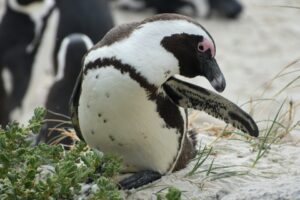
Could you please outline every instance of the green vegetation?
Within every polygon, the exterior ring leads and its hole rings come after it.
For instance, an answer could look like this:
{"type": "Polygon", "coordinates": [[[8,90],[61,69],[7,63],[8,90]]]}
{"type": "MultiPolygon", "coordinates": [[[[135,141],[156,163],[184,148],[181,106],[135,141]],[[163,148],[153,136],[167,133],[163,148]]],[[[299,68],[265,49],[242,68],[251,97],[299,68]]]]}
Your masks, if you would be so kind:
{"type": "MultiPolygon", "coordinates": [[[[213,147],[209,147],[205,145],[202,149],[201,144],[200,142],[200,146],[196,156],[194,160],[196,160],[196,162],[191,171],[187,173],[186,177],[187,176],[191,176],[195,174],[198,170],[205,162],[212,153],[213,147]]],[[[210,165],[208,170],[207,171],[207,176],[210,172],[214,161],[213,159],[210,165]]]]}
{"type": "Polygon", "coordinates": [[[156,195],[157,196],[157,200],[181,200],[181,198],[182,192],[176,188],[174,187],[167,187],[169,188],[164,188],[169,190],[168,191],[165,195],[164,193],[164,195],[160,194],[164,189],[163,190],[159,191],[156,195]]]}
{"type": "Polygon", "coordinates": [[[40,108],[36,108],[33,118],[29,121],[29,125],[25,126],[21,125],[16,122],[12,122],[4,129],[0,128],[0,199],[6,200],[15,199],[73,199],[81,195],[85,195],[86,199],[106,199],[117,200],[121,199],[117,186],[112,182],[112,178],[117,174],[121,167],[120,160],[114,156],[109,156],[103,155],[96,150],[90,149],[82,142],[77,142],[71,149],[67,151],[60,145],[47,145],[45,144],[33,145],[30,139],[30,134],[38,133],[46,110],[40,108]],[[93,180],[93,182],[87,190],[83,192],[81,186],[89,180],[93,180]]]}

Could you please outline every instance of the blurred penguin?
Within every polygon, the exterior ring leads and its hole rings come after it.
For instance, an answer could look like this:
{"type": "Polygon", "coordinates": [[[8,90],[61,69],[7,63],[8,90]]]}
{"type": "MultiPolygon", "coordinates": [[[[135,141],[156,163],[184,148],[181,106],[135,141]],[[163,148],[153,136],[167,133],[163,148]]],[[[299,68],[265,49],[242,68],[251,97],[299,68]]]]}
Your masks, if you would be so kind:
{"type": "MultiPolygon", "coordinates": [[[[81,33],[87,35],[94,43],[100,40],[104,36],[106,32],[112,28],[114,24],[109,6],[106,0],[10,0],[6,0],[6,8],[0,26],[0,93],[0,124],[5,125],[11,118],[11,114],[19,107],[22,115],[27,114],[21,111],[28,102],[32,101],[32,96],[35,97],[37,92],[33,91],[29,84],[35,88],[37,83],[35,77],[46,71],[41,69],[48,68],[56,74],[58,66],[58,51],[64,38],[73,33],[81,33]],[[39,73],[34,74],[37,70],[39,73]]],[[[45,102],[44,96],[39,96],[39,102],[45,102]]]]}
{"type": "Polygon", "coordinates": [[[4,126],[9,120],[9,113],[16,108],[20,107],[29,85],[31,73],[41,41],[41,39],[46,27],[47,21],[54,8],[54,0],[6,0],[4,14],[3,14],[0,26],[0,96],[0,124],[4,126]],[[6,78],[10,76],[10,80],[6,78]]]}
{"type": "Polygon", "coordinates": [[[68,123],[62,123],[62,121],[68,121],[68,106],[70,97],[78,75],[81,69],[81,62],[82,58],[89,48],[90,49],[92,47],[93,43],[90,38],[83,34],[72,34],[69,36],[64,38],[59,49],[58,56],[58,72],[55,78],[55,82],[52,86],[49,93],[47,98],[46,107],[48,111],[45,117],[46,121],[42,128],[41,132],[38,138],[38,142],[43,141],[47,143],[55,142],[55,140],[65,144],[70,144],[71,140],[67,138],[60,137],[60,132],[57,130],[62,127],[66,128],[71,127],[68,123]],[[51,121],[47,121],[47,119],[51,119],[51,121]]]}
{"type": "Polygon", "coordinates": [[[94,43],[98,42],[114,25],[113,19],[109,5],[107,0],[56,0],[56,5],[59,11],[59,19],[57,32],[56,37],[56,42],[54,52],[55,67],[55,71],[57,70],[58,60],[57,53],[60,47],[60,45],[63,39],[73,33],[81,33],[87,35],[91,40],[94,43]]]}
{"type": "Polygon", "coordinates": [[[216,14],[226,18],[236,18],[239,16],[243,9],[242,5],[236,0],[120,0],[119,5],[122,9],[126,10],[137,11],[143,11],[148,8],[153,9],[155,13],[177,13],[186,15],[194,17],[198,16],[201,17],[209,17],[213,14],[217,13],[216,14]]]}

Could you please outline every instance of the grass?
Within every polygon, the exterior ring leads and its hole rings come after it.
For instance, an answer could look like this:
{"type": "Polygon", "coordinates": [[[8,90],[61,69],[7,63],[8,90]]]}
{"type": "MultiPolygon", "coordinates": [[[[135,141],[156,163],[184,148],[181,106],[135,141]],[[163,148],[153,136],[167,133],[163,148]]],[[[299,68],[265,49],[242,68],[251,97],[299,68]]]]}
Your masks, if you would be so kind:
{"type": "Polygon", "coordinates": [[[263,157],[272,144],[276,141],[278,137],[273,138],[270,143],[269,141],[268,143],[268,138],[269,138],[273,130],[278,118],[281,111],[285,102],[285,100],[281,105],[272,122],[271,126],[264,135],[258,145],[258,152],[256,158],[253,163],[252,167],[256,167],[255,166],[259,160],[263,157]]]}
{"type": "Polygon", "coordinates": [[[174,187],[168,187],[164,188],[160,190],[156,193],[156,199],[159,200],[181,200],[182,193],[183,192],[178,189],[174,187]],[[167,193],[166,194],[162,194],[163,191],[168,189],[167,193]]]}
{"type": "MultiPolygon", "coordinates": [[[[266,90],[256,99],[252,99],[240,105],[241,107],[249,105],[250,114],[252,115],[257,113],[259,111],[263,112],[267,111],[260,108],[263,108],[271,102],[279,104],[277,110],[273,116],[268,119],[257,121],[260,128],[260,136],[256,139],[242,133],[227,125],[225,128],[214,126],[202,130],[210,132],[211,130],[217,136],[215,140],[208,145],[206,145],[201,149],[201,144],[196,158],[190,171],[186,175],[187,178],[197,175],[197,181],[200,186],[200,188],[204,188],[204,183],[235,176],[239,176],[250,175],[252,169],[256,167],[260,160],[266,156],[274,144],[280,143],[282,138],[286,137],[292,130],[300,130],[300,121],[295,120],[295,114],[300,104],[286,98],[281,103],[278,97],[288,90],[300,86],[296,85],[300,78],[299,74],[300,70],[291,68],[296,64],[299,63],[300,59],[298,59],[286,66],[266,84],[266,90]],[[228,139],[242,140],[249,143],[253,148],[253,152],[256,154],[253,160],[253,162],[248,165],[217,166],[217,153],[214,153],[213,146],[218,141],[225,136],[228,139]],[[265,97],[268,90],[276,80],[288,76],[293,76],[287,84],[277,91],[270,97],[265,97]],[[203,177],[202,178],[199,184],[199,177],[203,177]]],[[[192,113],[192,119],[196,118],[195,113],[192,113]]]]}
{"type": "MultiPolygon", "coordinates": [[[[205,145],[202,149],[201,144],[200,142],[200,146],[198,151],[197,152],[196,158],[193,160],[197,160],[196,161],[193,167],[186,175],[186,177],[194,175],[201,166],[206,162],[208,158],[211,154],[213,149],[212,147],[209,147],[205,145]]],[[[213,164],[213,161],[212,160],[211,165],[213,164]]]]}

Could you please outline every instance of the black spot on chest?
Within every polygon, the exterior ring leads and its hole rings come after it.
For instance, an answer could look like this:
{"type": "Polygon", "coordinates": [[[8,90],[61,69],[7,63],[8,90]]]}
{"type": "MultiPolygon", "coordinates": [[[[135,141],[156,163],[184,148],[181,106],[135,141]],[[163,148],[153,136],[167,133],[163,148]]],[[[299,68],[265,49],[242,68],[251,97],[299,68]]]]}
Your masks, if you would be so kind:
{"type": "Polygon", "coordinates": [[[109,135],[109,138],[112,142],[115,141],[115,137],[111,135],[109,135]]]}

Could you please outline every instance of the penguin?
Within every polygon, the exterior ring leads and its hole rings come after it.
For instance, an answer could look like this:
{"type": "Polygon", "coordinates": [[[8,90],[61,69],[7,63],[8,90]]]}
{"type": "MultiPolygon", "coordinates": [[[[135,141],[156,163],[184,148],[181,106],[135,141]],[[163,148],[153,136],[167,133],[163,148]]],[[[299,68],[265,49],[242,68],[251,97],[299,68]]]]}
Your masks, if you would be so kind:
{"type": "MultiPolygon", "coordinates": [[[[92,47],[93,43],[89,37],[83,34],[71,34],[62,41],[61,46],[58,53],[58,72],[55,78],[54,84],[50,88],[49,92],[45,106],[48,111],[45,116],[46,122],[43,125],[39,135],[38,134],[37,143],[43,141],[46,143],[50,143],[57,139],[59,135],[59,131],[51,130],[52,129],[59,128],[63,127],[64,129],[72,127],[67,123],[62,123],[69,120],[68,113],[68,106],[70,97],[78,75],[81,69],[81,61],[85,53],[92,47]],[[53,121],[46,121],[51,119],[53,121]]],[[[59,143],[69,145],[73,142],[68,138],[60,138],[63,140],[59,143]]]]}
{"type": "Polygon", "coordinates": [[[71,34],[75,33],[79,33],[84,34],[90,38],[93,43],[97,42],[114,26],[114,22],[113,18],[108,2],[105,0],[56,0],[56,6],[59,12],[59,18],[57,31],[56,36],[56,41],[54,49],[54,68],[56,73],[58,65],[58,59],[57,54],[59,50],[61,43],[63,39],[71,34]]]}
{"type": "Polygon", "coordinates": [[[20,107],[29,85],[32,70],[36,55],[38,51],[41,41],[41,39],[46,27],[47,21],[54,8],[54,0],[46,0],[42,1],[38,0],[5,0],[5,10],[1,20],[0,29],[0,77],[1,104],[0,105],[0,124],[6,125],[10,119],[9,115],[15,108],[20,107]],[[11,83],[7,83],[3,77],[3,71],[6,69],[11,75],[11,83]],[[6,90],[6,85],[10,85],[11,91],[6,90]]]}
{"type": "MultiPolygon", "coordinates": [[[[187,0],[120,0],[118,3],[118,7],[119,7],[124,10],[127,10],[139,12],[144,11],[149,8],[154,10],[155,13],[176,13],[187,14],[191,16],[195,16],[196,14],[196,9],[195,2],[194,2],[187,0]]],[[[201,5],[203,5],[203,2],[200,2],[201,5]]],[[[204,1],[202,0],[197,0],[200,1],[204,1]]]]}
{"type": "Polygon", "coordinates": [[[196,21],[191,18],[176,14],[158,14],[139,22],[122,25],[114,28],[86,54],[83,60],[83,66],[74,88],[70,101],[70,113],[72,122],[77,135],[91,147],[106,153],[112,153],[120,156],[123,161],[124,173],[133,173],[133,175],[124,179],[119,182],[121,188],[126,189],[136,188],[158,179],[164,175],[184,168],[195,155],[195,147],[191,139],[188,135],[188,117],[187,108],[202,110],[232,125],[253,136],[257,137],[259,133],[256,123],[249,115],[232,102],[213,92],[194,84],[179,79],[177,75],[189,78],[200,76],[206,77],[216,91],[222,92],[227,84],[215,58],[216,52],[215,42],[207,30],[196,21]]]}
{"type": "Polygon", "coordinates": [[[120,0],[119,7],[124,10],[143,11],[149,8],[153,9],[155,13],[176,13],[188,15],[190,16],[209,17],[214,13],[218,13],[218,15],[229,19],[234,19],[238,17],[243,10],[243,6],[236,0],[120,0]]]}
{"type": "MultiPolygon", "coordinates": [[[[6,0],[6,9],[0,27],[0,72],[2,73],[5,67],[10,73],[12,78],[12,92],[5,89],[6,82],[1,75],[0,82],[0,90],[1,94],[0,101],[0,124],[5,125],[12,119],[11,114],[19,108],[24,109],[28,100],[31,97],[36,95],[29,86],[36,85],[36,76],[32,73],[38,69],[44,68],[46,70],[37,70],[44,72],[50,71],[51,75],[55,76],[58,69],[58,53],[62,42],[65,38],[74,33],[81,33],[87,35],[94,43],[100,40],[105,34],[109,30],[114,26],[113,18],[108,3],[104,0],[29,0],[6,0]],[[23,58],[27,62],[20,62],[23,58]]],[[[41,104],[47,101],[46,96],[39,97],[41,104]]],[[[67,112],[61,114],[67,115],[67,112]]],[[[73,89],[72,85],[69,90],[73,89]]]]}

